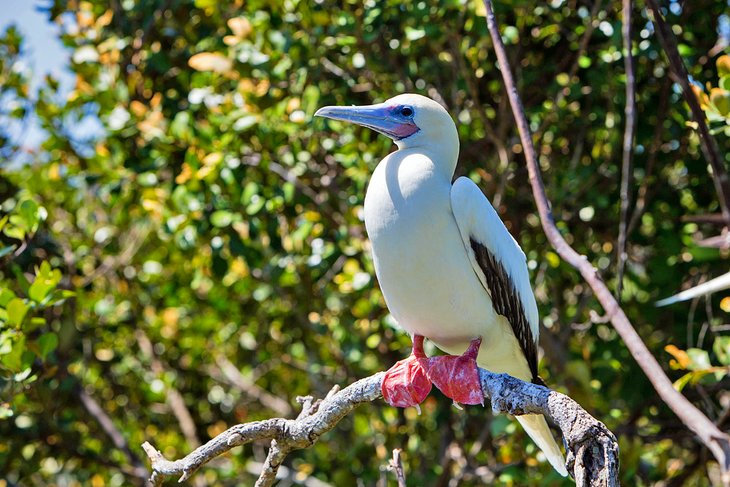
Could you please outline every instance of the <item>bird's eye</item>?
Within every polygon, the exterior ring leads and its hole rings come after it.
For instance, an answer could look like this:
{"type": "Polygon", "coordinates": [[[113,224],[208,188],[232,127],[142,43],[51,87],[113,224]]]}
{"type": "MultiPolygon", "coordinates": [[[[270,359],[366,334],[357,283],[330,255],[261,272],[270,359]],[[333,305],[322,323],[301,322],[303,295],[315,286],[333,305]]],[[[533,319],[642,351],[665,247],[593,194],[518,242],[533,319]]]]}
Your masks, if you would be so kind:
{"type": "Polygon", "coordinates": [[[401,108],[400,112],[402,116],[407,117],[411,117],[414,113],[414,111],[411,107],[405,106],[401,108]]]}

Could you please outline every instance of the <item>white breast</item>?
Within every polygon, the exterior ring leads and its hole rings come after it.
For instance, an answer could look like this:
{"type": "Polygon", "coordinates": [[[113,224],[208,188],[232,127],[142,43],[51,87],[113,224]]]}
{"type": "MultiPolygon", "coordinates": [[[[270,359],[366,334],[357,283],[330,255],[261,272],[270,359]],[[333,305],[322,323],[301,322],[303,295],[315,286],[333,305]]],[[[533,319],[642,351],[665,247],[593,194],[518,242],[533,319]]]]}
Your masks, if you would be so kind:
{"type": "Polygon", "coordinates": [[[490,362],[508,362],[514,359],[514,348],[505,345],[515,340],[505,319],[495,314],[490,298],[474,272],[451,210],[450,196],[451,182],[437,171],[430,159],[421,154],[401,150],[391,154],[379,164],[370,181],[365,200],[365,223],[372,245],[376,274],[390,312],[402,327],[409,332],[427,337],[449,353],[462,353],[471,339],[480,336],[484,339],[479,362],[484,363],[483,357],[491,356],[490,362]]]}

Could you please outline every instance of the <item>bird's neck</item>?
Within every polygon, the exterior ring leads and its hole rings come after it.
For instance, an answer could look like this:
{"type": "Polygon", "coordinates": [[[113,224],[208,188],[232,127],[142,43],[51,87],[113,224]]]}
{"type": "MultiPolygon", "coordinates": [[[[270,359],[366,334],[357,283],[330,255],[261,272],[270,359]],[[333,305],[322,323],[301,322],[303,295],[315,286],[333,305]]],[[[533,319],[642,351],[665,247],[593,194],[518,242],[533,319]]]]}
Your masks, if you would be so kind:
{"type": "Polygon", "coordinates": [[[435,170],[448,181],[452,181],[456,167],[458,158],[459,148],[458,136],[454,133],[444,133],[427,139],[411,141],[406,145],[403,140],[395,142],[399,148],[398,153],[404,156],[412,154],[420,154],[433,161],[435,170]]]}

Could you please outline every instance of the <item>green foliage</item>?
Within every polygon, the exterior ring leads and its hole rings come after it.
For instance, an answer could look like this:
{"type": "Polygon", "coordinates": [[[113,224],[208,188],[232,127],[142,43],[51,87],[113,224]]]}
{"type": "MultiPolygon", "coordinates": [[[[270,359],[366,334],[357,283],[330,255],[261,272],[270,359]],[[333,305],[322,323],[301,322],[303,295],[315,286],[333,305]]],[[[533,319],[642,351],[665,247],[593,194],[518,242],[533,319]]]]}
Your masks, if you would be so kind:
{"type": "MultiPolygon", "coordinates": [[[[613,329],[595,315],[601,311],[584,282],[548,247],[535,211],[522,156],[479,2],[305,2],[109,1],[53,2],[48,16],[64,25],[62,37],[71,54],[76,86],[64,95],[52,77],[31,97],[23,70],[13,69],[23,51],[20,33],[10,28],[0,39],[0,100],[16,99],[15,107],[29,107],[48,135],[26,164],[1,168],[0,192],[0,469],[11,484],[142,485],[133,468],[144,440],[152,440],[169,457],[178,457],[232,424],[294,413],[296,395],[324,396],[334,384],[343,385],[387,367],[406,355],[410,340],[395,327],[376,284],[361,215],[366,183],[377,161],[392,148],[390,141],[366,130],[311,118],[320,105],[376,103],[405,90],[439,97],[458,121],[462,152],[458,171],[480,183],[526,252],[544,324],[542,374],[553,387],[566,391],[619,435],[622,451],[622,483],[647,486],[664,480],[703,486],[712,461],[655,394],[613,329]],[[85,398],[89,395],[108,416],[129,448],[116,447],[85,398]],[[101,121],[105,135],[95,138],[71,130],[89,114],[101,121]],[[181,428],[180,403],[192,418],[193,430],[181,428]]],[[[632,194],[641,194],[645,205],[633,224],[621,303],[673,380],[712,370],[685,380],[683,392],[717,421],[727,417],[727,315],[718,295],[701,306],[678,305],[658,310],[651,303],[726,267],[728,251],[703,247],[699,241],[720,231],[711,224],[685,218],[718,211],[717,199],[684,103],[667,78],[668,68],[643,14],[635,16],[639,119],[632,194]],[[673,371],[667,343],[689,360],[673,371]]],[[[561,231],[614,288],[624,96],[619,13],[609,4],[592,14],[584,5],[558,2],[502,2],[496,6],[531,124],[535,129],[545,181],[561,231]]],[[[477,407],[458,412],[438,393],[431,394],[420,416],[377,403],[361,407],[314,447],[291,456],[286,464],[300,476],[314,476],[333,485],[376,485],[393,448],[402,448],[411,485],[444,485],[453,477],[463,485],[570,485],[550,469],[515,422],[477,407]]],[[[669,15],[695,81],[726,80],[725,64],[706,62],[716,40],[714,20],[724,13],[722,1],[682,3],[681,16],[669,15]]],[[[251,485],[255,478],[246,467],[263,452],[258,444],[234,453],[197,474],[211,485],[251,485]]],[[[15,154],[14,142],[2,131],[0,148],[15,154]]],[[[0,116],[24,117],[23,110],[2,110],[0,116]]],[[[730,138],[717,138],[724,154],[730,138]]]]}
{"type": "Polygon", "coordinates": [[[725,54],[717,58],[716,63],[717,72],[719,80],[717,87],[713,87],[708,81],[707,86],[709,95],[704,92],[701,88],[695,85],[693,88],[710,123],[713,127],[711,131],[714,135],[722,133],[726,136],[730,136],[730,55],[725,54]]]}

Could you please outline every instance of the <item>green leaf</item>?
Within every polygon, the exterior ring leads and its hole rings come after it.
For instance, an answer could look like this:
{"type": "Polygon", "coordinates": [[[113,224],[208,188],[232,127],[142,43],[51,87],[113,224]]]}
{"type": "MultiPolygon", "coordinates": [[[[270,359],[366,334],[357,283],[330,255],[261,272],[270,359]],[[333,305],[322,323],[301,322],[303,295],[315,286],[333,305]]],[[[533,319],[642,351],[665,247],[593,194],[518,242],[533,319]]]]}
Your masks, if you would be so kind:
{"type": "Polygon", "coordinates": [[[244,187],[243,191],[241,195],[240,202],[245,205],[248,205],[254,195],[257,195],[259,191],[259,186],[254,182],[248,182],[244,187]]]}
{"type": "Polygon", "coordinates": [[[411,41],[414,41],[422,38],[426,35],[426,31],[423,29],[418,29],[407,26],[406,25],[405,30],[406,38],[411,41]]]}
{"type": "Polygon", "coordinates": [[[721,365],[730,365],[730,336],[716,336],[713,346],[713,350],[719,361],[721,365]]]}
{"type": "Polygon", "coordinates": [[[18,265],[13,265],[12,268],[13,273],[16,279],[16,283],[20,288],[21,291],[27,295],[29,291],[30,283],[22,269],[18,265]]]}
{"type": "Polygon", "coordinates": [[[721,77],[718,84],[719,88],[723,89],[727,91],[730,91],[730,75],[723,77],[721,77]]]}
{"type": "Polygon", "coordinates": [[[212,213],[210,220],[213,225],[217,227],[224,227],[229,226],[232,222],[234,218],[234,214],[230,212],[223,210],[219,210],[212,213]]]}
{"type": "Polygon", "coordinates": [[[687,348],[687,353],[691,360],[691,362],[688,366],[688,369],[695,371],[707,369],[711,367],[711,361],[710,363],[709,353],[705,350],[697,348],[687,348]]]}
{"type": "Polygon", "coordinates": [[[721,115],[726,116],[730,113],[730,92],[720,88],[713,88],[710,93],[710,100],[712,104],[715,108],[721,115]]]}
{"type": "Polygon", "coordinates": [[[15,298],[10,301],[6,307],[6,309],[8,316],[8,320],[9,324],[18,327],[22,322],[25,317],[29,307],[21,298],[15,298]]]}
{"type": "Polygon", "coordinates": [[[9,289],[5,288],[0,288],[0,307],[5,308],[10,301],[16,297],[15,293],[9,289]]]}
{"type": "Polygon", "coordinates": [[[53,290],[60,281],[62,277],[60,270],[51,268],[50,264],[46,261],[42,261],[40,268],[36,268],[36,276],[34,281],[29,288],[29,297],[39,303],[45,299],[49,292],[53,290]]]}
{"type": "Polygon", "coordinates": [[[25,333],[29,333],[37,329],[46,324],[46,318],[39,316],[34,316],[24,325],[23,329],[25,333]]]}
{"type": "Polygon", "coordinates": [[[7,236],[15,239],[22,240],[25,238],[26,232],[23,228],[16,226],[11,222],[11,225],[5,226],[3,233],[7,236]]]}
{"type": "Polygon", "coordinates": [[[66,299],[77,296],[74,291],[63,289],[55,289],[45,301],[45,306],[50,306],[59,304],[63,303],[66,299]]]}
{"type": "Polygon", "coordinates": [[[55,333],[51,332],[43,335],[38,339],[39,355],[41,359],[45,361],[48,355],[56,349],[58,345],[58,337],[55,333]]]}
{"type": "Polygon", "coordinates": [[[18,213],[23,219],[26,225],[25,229],[31,232],[36,232],[40,220],[38,203],[30,199],[25,199],[19,204],[18,213]]]}
{"type": "Polygon", "coordinates": [[[253,198],[253,199],[246,209],[246,213],[252,216],[259,212],[263,208],[266,203],[266,199],[262,197],[253,198]]]}
{"type": "Polygon", "coordinates": [[[0,337],[0,362],[4,367],[13,372],[17,373],[23,370],[24,354],[26,351],[26,340],[24,335],[19,335],[0,337]]]}
{"type": "Polygon", "coordinates": [[[681,392],[685,386],[689,383],[693,376],[693,372],[689,372],[673,383],[674,388],[678,391],[681,392]]]}

